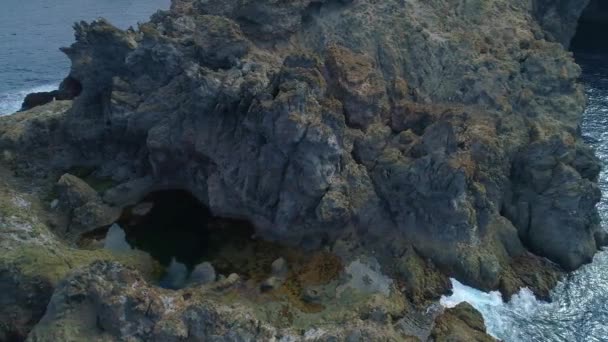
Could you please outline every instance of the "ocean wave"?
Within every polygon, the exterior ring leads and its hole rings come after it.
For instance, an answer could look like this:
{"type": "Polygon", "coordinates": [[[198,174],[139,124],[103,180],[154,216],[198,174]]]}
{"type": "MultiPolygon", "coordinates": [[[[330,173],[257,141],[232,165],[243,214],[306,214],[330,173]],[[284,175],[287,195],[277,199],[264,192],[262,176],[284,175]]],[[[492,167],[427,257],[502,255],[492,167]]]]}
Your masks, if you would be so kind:
{"type": "Polygon", "coordinates": [[[12,114],[16,112],[20,109],[24,99],[27,94],[37,92],[45,92],[54,90],[58,88],[58,83],[48,84],[37,86],[32,88],[5,92],[0,94],[0,116],[5,115],[12,114]]]}
{"type": "Polygon", "coordinates": [[[526,288],[521,289],[520,292],[514,295],[509,302],[503,302],[502,296],[498,291],[488,292],[484,292],[465,285],[452,278],[453,295],[449,296],[443,296],[439,302],[445,307],[450,308],[455,306],[462,302],[466,302],[470,304],[481,313],[484,318],[488,334],[500,340],[512,342],[535,341],[536,334],[531,332],[536,330],[542,334],[541,330],[545,327],[540,324],[533,321],[535,316],[534,313],[541,309],[542,307],[550,304],[537,300],[531,291],[526,288]]]}
{"type": "Polygon", "coordinates": [[[599,342],[608,340],[608,273],[606,269],[608,265],[608,251],[602,251],[596,255],[593,262],[572,273],[556,286],[551,294],[552,302],[539,301],[527,287],[512,296],[508,302],[504,302],[500,292],[484,292],[462,284],[452,278],[453,295],[441,297],[440,303],[445,307],[453,307],[462,302],[467,302],[482,314],[489,334],[502,341],[509,342],[543,342],[547,341],[564,342],[599,342]]]}

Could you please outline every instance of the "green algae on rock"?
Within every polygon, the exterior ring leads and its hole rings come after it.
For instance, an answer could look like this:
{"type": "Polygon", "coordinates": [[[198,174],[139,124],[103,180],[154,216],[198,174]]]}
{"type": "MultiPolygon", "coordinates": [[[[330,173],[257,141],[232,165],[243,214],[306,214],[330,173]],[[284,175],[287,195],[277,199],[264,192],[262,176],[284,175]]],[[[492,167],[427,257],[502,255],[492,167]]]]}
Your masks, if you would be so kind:
{"type": "Polygon", "coordinates": [[[70,247],[59,239],[48,226],[50,213],[45,210],[45,204],[40,201],[41,195],[35,191],[34,183],[23,182],[12,176],[11,172],[0,166],[0,238],[0,282],[2,286],[2,306],[0,310],[0,321],[4,323],[0,327],[0,338],[11,336],[21,341],[43,315],[54,288],[73,270],[90,264],[97,260],[117,260],[137,268],[149,279],[156,276],[158,268],[153,260],[144,254],[135,252],[122,255],[114,255],[106,251],[85,251],[70,247]]]}

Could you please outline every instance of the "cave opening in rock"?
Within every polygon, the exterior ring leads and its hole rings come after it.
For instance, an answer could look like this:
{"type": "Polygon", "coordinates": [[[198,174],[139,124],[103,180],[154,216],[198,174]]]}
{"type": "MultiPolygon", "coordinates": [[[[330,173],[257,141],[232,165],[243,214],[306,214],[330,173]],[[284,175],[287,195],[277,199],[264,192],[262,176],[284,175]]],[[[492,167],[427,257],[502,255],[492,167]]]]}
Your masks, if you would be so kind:
{"type": "Polygon", "coordinates": [[[62,82],[59,87],[58,100],[71,100],[80,95],[83,89],[81,82],[72,76],[67,76],[62,82]]]}
{"type": "Polygon", "coordinates": [[[222,262],[226,259],[233,259],[230,253],[246,249],[248,244],[253,242],[254,229],[252,225],[245,221],[214,217],[206,206],[188,191],[180,190],[165,190],[150,193],[137,204],[125,209],[121,218],[107,230],[103,247],[116,251],[136,249],[147,253],[161,264],[165,271],[159,285],[168,288],[180,288],[186,285],[195,270],[207,272],[203,278],[215,278],[216,271],[223,274],[235,272],[244,273],[245,269],[231,262],[222,262]],[[200,268],[207,263],[211,263],[214,268],[200,268]]]}
{"type": "Polygon", "coordinates": [[[269,241],[256,237],[254,226],[247,221],[213,216],[207,207],[188,191],[180,190],[164,190],[150,193],[135,205],[125,208],[120,219],[114,224],[83,236],[84,241],[103,241],[103,247],[114,252],[128,252],[135,249],[147,253],[162,266],[163,270],[157,285],[170,289],[179,289],[204,283],[208,283],[237,274],[241,279],[251,281],[251,286],[259,288],[268,288],[277,260],[282,260],[292,272],[292,277],[297,277],[296,284],[318,281],[324,282],[337,276],[341,265],[339,258],[322,251],[306,251],[275,241],[269,241]]]}
{"type": "Polygon", "coordinates": [[[579,19],[577,30],[575,35],[571,43],[571,50],[577,53],[604,53],[608,52],[608,1],[604,0],[592,0],[579,19]]]}
{"type": "Polygon", "coordinates": [[[125,230],[127,242],[133,247],[147,252],[163,265],[168,266],[174,260],[185,265],[190,269],[204,256],[208,249],[208,223],[212,218],[208,209],[187,191],[177,190],[168,190],[150,193],[137,205],[127,209],[118,224],[125,230]]]}

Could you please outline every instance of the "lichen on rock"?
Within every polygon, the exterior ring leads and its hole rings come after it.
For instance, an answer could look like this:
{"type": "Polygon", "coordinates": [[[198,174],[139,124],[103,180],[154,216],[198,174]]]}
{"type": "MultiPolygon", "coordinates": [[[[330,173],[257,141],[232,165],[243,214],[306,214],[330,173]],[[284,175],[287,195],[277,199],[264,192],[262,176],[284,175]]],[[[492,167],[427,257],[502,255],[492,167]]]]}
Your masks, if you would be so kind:
{"type": "Polygon", "coordinates": [[[437,318],[436,324],[431,333],[431,340],[438,342],[448,341],[459,342],[491,342],[497,340],[485,334],[485,326],[483,318],[480,313],[467,303],[462,303],[453,308],[448,309],[437,318]]]}
{"type": "Polygon", "coordinates": [[[4,166],[0,166],[0,250],[0,277],[2,305],[0,309],[0,339],[14,338],[22,341],[33,326],[43,315],[55,287],[73,270],[99,260],[117,260],[137,268],[149,279],[156,276],[158,265],[145,254],[135,252],[115,255],[105,251],[86,251],[71,247],[57,235],[53,231],[49,226],[52,222],[58,222],[46,209],[46,204],[41,202],[42,192],[37,187],[40,183],[18,180],[4,166]]]}
{"type": "MultiPolygon", "coordinates": [[[[452,4],[445,1],[372,4],[366,1],[313,3],[300,1],[287,4],[177,1],[172,11],[157,13],[139,32],[115,30],[105,20],[77,26],[79,40],[67,51],[74,64],[72,75],[85,85],[65,123],[65,132],[105,170],[127,168],[134,177],[151,176],[158,182],[186,188],[205,202],[214,214],[250,219],[262,236],[301,245],[338,238],[343,227],[355,226],[362,235],[406,236],[422,255],[460,279],[483,288],[497,287],[502,270],[526,249],[519,243],[571,270],[589,259],[595,250],[594,196],[572,203],[590,219],[576,221],[563,216],[560,222],[536,222],[532,229],[519,227],[527,212],[518,209],[528,188],[519,178],[518,168],[530,146],[542,146],[556,140],[571,141],[562,147],[573,155],[587,155],[575,130],[585,100],[576,79],[580,70],[561,46],[534,36],[542,27],[530,18],[534,13],[522,3],[513,4],[505,16],[506,2],[463,3],[452,13],[452,4]],[[588,230],[590,234],[539,245],[535,242],[549,234],[542,226],[570,226],[573,232],[588,230]],[[104,64],[105,78],[87,71],[87,65],[104,64]],[[103,54],[109,42],[124,58],[103,54]],[[83,54],[94,60],[89,64],[79,63],[83,54]],[[490,265],[487,272],[478,272],[479,265],[490,265]],[[107,159],[120,151],[121,158],[107,159]],[[99,96],[104,88],[110,96],[99,96]]],[[[594,176],[593,167],[571,168],[573,179],[585,172],[571,196],[586,192],[594,176]]],[[[542,217],[560,218],[557,207],[539,207],[542,217]]],[[[581,161],[592,166],[596,161],[581,161]]]]}
{"type": "MultiPolygon", "coordinates": [[[[312,251],[313,258],[275,279],[268,294],[238,293],[236,283],[269,279],[265,271],[245,279],[235,275],[229,289],[205,283],[205,299],[183,289],[173,293],[146,284],[134,270],[103,261],[79,270],[59,285],[44,319],[30,338],[35,342],[66,337],[145,340],[202,339],[225,335],[231,338],[293,340],[352,340],[428,338],[434,316],[420,313],[449,288],[448,276],[482,289],[500,289],[507,295],[526,285],[543,297],[564,270],[572,270],[589,261],[606,239],[598,224],[597,158],[582,142],[578,128],[585,103],[577,64],[565,49],[587,0],[550,1],[504,0],[481,1],[261,0],[173,0],[171,10],[158,12],[136,30],[120,30],[104,20],[75,24],[76,42],[64,50],[73,63],[69,77],[83,87],[72,103],[58,101],[0,120],[1,161],[26,179],[42,178],[45,187],[70,170],[85,166],[96,178],[107,181],[102,193],[73,179],[78,196],[61,196],[78,233],[112,223],[115,210],[137,204],[147,193],[159,189],[186,189],[216,216],[250,221],[258,238],[292,248],[312,251]],[[111,313],[130,311],[134,316],[107,315],[98,323],[99,313],[106,309],[111,313]],[[267,304],[256,302],[257,295],[273,297],[267,304]],[[127,294],[119,298],[109,290],[114,286],[127,294]],[[88,290],[78,287],[83,284],[96,286],[88,290]]],[[[55,247],[56,253],[44,262],[59,260],[60,266],[46,268],[49,293],[76,258],[80,267],[96,259],[116,259],[91,252],[70,249],[36,223],[16,221],[9,214],[12,238],[55,247]]],[[[466,336],[470,327],[480,341],[488,338],[465,307],[465,319],[448,311],[434,331],[437,339],[466,336]]],[[[10,260],[20,260],[23,276],[39,259],[15,255],[10,260]]],[[[269,263],[285,255],[272,255],[269,263]]]]}

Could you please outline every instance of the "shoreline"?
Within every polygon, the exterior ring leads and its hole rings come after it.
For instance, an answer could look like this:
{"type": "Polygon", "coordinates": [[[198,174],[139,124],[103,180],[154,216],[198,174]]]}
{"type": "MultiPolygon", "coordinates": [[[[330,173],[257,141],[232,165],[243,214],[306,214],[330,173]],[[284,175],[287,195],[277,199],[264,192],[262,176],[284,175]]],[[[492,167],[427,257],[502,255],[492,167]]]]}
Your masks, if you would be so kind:
{"type": "MultiPolygon", "coordinates": [[[[0,270],[26,284],[43,283],[52,294],[48,310],[11,305],[20,312],[10,332],[38,341],[69,338],[206,339],[230,330],[234,338],[312,340],[436,339],[493,341],[485,332],[483,317],[469,305],[457,305],[430,317],[423,312],[450,291],[450,277],[483,290],[499,290],[504,296],[547,298],[562,276],[587,264],[608,239],[595,205],[602,198],[598,184],[600,162],[578,132],[585,101],[578,65],[559,42],[573,32],[552,31],[551,20],[563,20],[560,30],[572,26],[572,16],[582,11],[584,4],[572,1],[572,15],[556,19],[548,7],[534,13],[515,3],[506,13],[500,0],[454,10],[444,3],[400,7],[397,0],[379,4],[368,0],[312,3],[308,0],[271,6],[262,2],[247,6],[174,0],[170,11],[158,12],[137,31],[118,29],[103,19],[75,24],[76,42],[64,51],[73,64],[60,89],[70,101],[55,101],[0,119],[0,164],[16,173],[15,181],[37,184],[39,189],[17,190],[7,182],[7,198],[0,198],[0,209],[8,223],[0,229],[0,236],[27,247],[42,238],[25,237],[30,232],[54,241],[52,251],[43,249],[34,256],[10,254],[0,261],[0,270]],[[90,250],[77,248],[78,239],[94,229],[116,223],[126,208],[138,204],[154,192],[184,190],[214,218],[249,222],[261,244],[276,243],[284,250],[312,252],[307,258],[271,254],[261,265],[226,268],[236,272],[215,277],[211,281],[170,291],[148,282],[155,262],[142,260],[127,268],[119,257],[93,245],[90,250]],[[65,256],[71,273],[60,260],[50,275],[37,260],[57,251],[65,256]],[[31,202],[19,200],[27,194],[41,202],[31,218],[24,215],[31,202]],[[80,319],[78,311],[98,318],[95,323],[80,319]],[[274,270],[288,259],[287,272],[274,270]],[[76,325],[81,331],[62,331],[62,327],[76,325]],[[212,320],[209,330],[196,330],[212,320]],[[134,317],[118,315],[128,310],[134,317]]],[[[14,298],[26,297],[30,287],[12,289],[14,298]]],[[[492,294],[490,306],[500,306],[492,294]]],[[[43,104],[51,93],[41,93],[43,104]]]]}
{"type": "Polygon", "coordinates": [[[4,93],[0,93],[0,116],[11,115],[20,110],[23,102],[28,94],[39,92],[46,92],[51,91],[57,89],[61,81],[60,80],[55,83],[39,85],[32,88],[17,90],[9,91],[4,93]]]}

